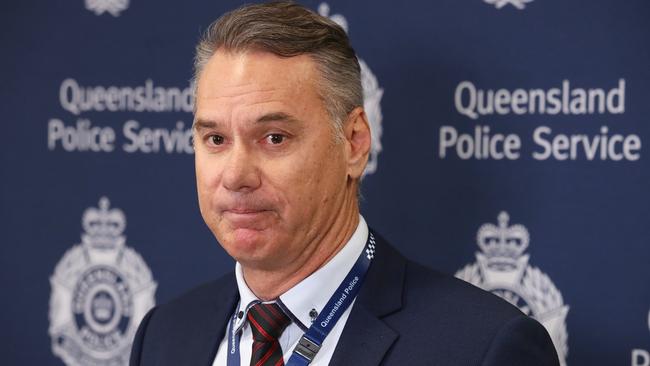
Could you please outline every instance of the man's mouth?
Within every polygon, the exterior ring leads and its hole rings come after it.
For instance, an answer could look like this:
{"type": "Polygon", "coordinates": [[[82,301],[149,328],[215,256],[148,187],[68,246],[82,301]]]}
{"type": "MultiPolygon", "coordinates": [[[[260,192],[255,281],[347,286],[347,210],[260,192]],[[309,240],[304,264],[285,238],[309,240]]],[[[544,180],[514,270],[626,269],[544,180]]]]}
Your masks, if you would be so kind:
{"type": "Polygon", "coordinates": [[[228,212],[236,214],[244,214],[257,213],[262,212],[267,210],[260,209],[248,208],[229,208],[231,209],[226,209],[225,212],[228,212]]]}
{"type": "Polygon", "coordinates": [[[237,208],[230,208],[223,210],[223,215],[226,220],[229,221],[232,226],[240,228],[260,229],[264,219],[267,217],[270,211],[265,209],[257,208],[235,207],[237,208]]]}

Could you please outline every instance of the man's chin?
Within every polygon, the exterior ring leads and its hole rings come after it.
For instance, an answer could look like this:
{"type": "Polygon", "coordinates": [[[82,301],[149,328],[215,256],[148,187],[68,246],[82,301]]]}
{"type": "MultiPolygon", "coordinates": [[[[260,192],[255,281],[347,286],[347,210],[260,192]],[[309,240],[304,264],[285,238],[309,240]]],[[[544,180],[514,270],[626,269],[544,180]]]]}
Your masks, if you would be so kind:
{"type": "Polygon", "coordinates": [[[220,243],[230,256],[239,261],[240,258],[253,258],[259,256],[269,244],[273,236],[271,232],[263,228],[259,229],[255,228],[239,227],[241,228],[230,228],[217,237],[220,243]]]}
{"type": "Polygon", "coordinates": [[[231,243],[235,246],[241,248],[249,248],[253,250],[262,246],[265,241],[268,240],[266,230],[262,229],[254,228],[237,228],[232,230],[231,235],[231,243]]]}

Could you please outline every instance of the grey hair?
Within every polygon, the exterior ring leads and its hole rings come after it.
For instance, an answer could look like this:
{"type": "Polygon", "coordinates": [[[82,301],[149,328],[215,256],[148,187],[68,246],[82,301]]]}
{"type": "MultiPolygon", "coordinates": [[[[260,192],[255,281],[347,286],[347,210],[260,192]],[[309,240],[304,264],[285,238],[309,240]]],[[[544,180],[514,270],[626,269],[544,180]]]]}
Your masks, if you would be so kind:
{"type": "Polygon", "coordinates": [[[333,121],[335,136],[341,140],[343,136],[343,126],[350,112],[355,108],[363,105],[363,93],[358,59],[345,31],[335,22],[291,1],[280,1],[262,4],[246,5],[223,15],[208,27],[196,48],[193,82],[195,95],[197,82],[205,65],[218,49],[234,52],[259,51],[269,52],[281,57],[290,57],[306,54],[313,58],[320,75],[320,79],[317,83],[318,92],[330,117],[333,121]]]}

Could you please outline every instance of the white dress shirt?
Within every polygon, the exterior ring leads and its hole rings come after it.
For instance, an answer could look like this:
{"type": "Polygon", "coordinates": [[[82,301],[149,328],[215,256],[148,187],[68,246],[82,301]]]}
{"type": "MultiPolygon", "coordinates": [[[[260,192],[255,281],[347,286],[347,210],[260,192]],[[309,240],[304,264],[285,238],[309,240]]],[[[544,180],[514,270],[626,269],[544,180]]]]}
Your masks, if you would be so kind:
{"type": "MultiPolygon", "coordinates": [[[[358,257],[364,248],[368,237],[368,228],[364,218],[360,215],[358,225],[353,235],[343,248],[325,265],[280,296],[277,302],[288,314],[293,321],[284,331],[278,340],[283,352],[283,357],[286,364],[299,340],[312,322],[310,313],[314,308],[319,315],[329,299],[354,265],[358,257]]],[[[318,366],[328,365],[330,361],[354,303],[354,301],[342,315],[325,340],[311,365],[318,366]]],[[[241,365],[249,365],[251,357],[253,340],[252,333],[245,314],[235,322],[235,329],[241,329],[240,352],[241,365]]],[[[239,311],[245,312],[249,304],[260,301],[251,291],[244,280],[241,265],[236,263],[235,273],[240,297],[239,311]]],[[[213,366],[227,366],[228,340],[228,329],[217,351],[213,366]]]]}

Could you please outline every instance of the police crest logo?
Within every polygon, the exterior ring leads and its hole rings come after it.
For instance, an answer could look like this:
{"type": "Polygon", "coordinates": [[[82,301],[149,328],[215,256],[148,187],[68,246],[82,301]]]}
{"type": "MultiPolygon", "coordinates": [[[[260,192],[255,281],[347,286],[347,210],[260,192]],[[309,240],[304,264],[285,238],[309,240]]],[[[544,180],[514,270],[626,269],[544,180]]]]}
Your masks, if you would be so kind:
{"type": "Polygon", "coordinates": [[[99,16],[105,12],[107,12],[115,17],[119,16],[121,11],[123,11],[127,9],[129,5],[129,0],[85,0],[85,5],[86,9],[94,13],[99,16]]]}
{"type": "Polygon", "coordinates": [[[509,4],[520,10],[526,9],[525,8],[526,4],[531,2],[534,0],[484,0],[484,2],[490,4],[494,5],[497,9],[500,9],[509,4]]]}
{"type": "MultiPolygon", "coordinates": [[[[371,149],[369,159],[366,168],[363,176],[374,173],[377,169],[378,161],[378,156],[382,149],[381,141],[382,131],[382,120],[381,101],[383,94],[383,90],[379,85],[378,80],[366,63],[360,58],[358,58],[361,70],[361,78],[363,90],[364,102],[364,108],[370,125],[371,133],[371,149]]],[[[345,17],[340,14],[334,14],[330,15],[330,6],[326,3],[321,3],[318,8],[318,12],[321,16],[328,17],[342,27],[348,34],[348,23],[345,17]]]]}
{"type": "Polygon", "coordinates": [[[110,209],[109,198],[101,197],[98,208],[91,207],[85,210],[82,220],[84,232],[81,236],[82,242],[69,249],[58,263],[50,280],[52,290],[49,307],[50,333],[53,354],[61,358],[67,366],[95,365],[127,365],[131,346],[137,327],[147,311],[155,305],[154,297],[157,286],[147,265],[136,251],[126,246],[123,232],[126,226],[126,217],[120,209],[110,209]]]}
{"type": "Polygon", "coordinates": [[[566,365],[566,358],[568,354],[568,335],[565,321],[570,307],[564,304],[562,295],[547,275],[535,267],[529,265],[529,255],[524,253],[530,242],[529,231],[522,225],[516,225],[508,226],[509,216],[506,212],[501,212],[498,217],[498,226],[491,224],[484,224],[478,230],[476,240],[481,251],[476,253],[476,263],[468,264],[456,273],[456,277],[493,293],[501,297],[516,306],[523,312],[539,321],[548,331],[552,339],[560,360],[561,365],[566,365]]]}

